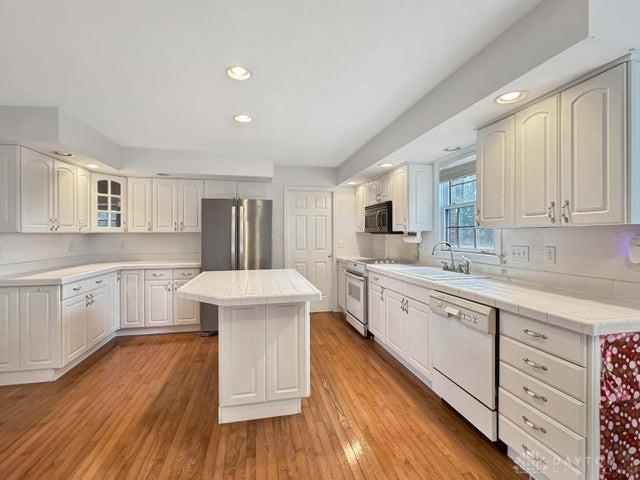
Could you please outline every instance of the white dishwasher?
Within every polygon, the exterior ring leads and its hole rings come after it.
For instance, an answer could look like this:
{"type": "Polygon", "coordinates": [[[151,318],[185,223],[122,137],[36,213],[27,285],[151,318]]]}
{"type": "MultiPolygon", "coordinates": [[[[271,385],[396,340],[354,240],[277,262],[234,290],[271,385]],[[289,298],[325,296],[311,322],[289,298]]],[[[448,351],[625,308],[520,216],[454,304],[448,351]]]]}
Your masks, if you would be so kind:
{"type": "Polygon", "coordinates": [[[433,365],[434,369],[432,383],[434,391],[492,441],[497,441],[496,380],[496,312],[494,308],[440,292],[432,291],[430,298],[430,306],[433,313],[432,323],[433,347],[433,365]]]}

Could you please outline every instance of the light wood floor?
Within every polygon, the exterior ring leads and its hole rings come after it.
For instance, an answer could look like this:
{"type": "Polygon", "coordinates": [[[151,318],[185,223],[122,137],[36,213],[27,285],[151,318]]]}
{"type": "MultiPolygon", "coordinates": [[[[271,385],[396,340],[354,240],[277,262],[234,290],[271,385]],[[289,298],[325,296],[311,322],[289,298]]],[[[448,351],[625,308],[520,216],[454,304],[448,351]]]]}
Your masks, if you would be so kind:
{"type": "Polygon", "coordinates": [[[390,479],[399,478],[441,479],[524,478],[514,472],[514,464],[408,373],[396,361],[373,342],[357,335],[337,314],[315,314],[312,319],[312,396],[304,401],[301,415],[218,426],[217,421],[217,338],[202,338],[195,334],[182,334],[120,338],[54,383],[0,388],[0,479],[27,478],[65,479],[194,478],[390,479]]]}

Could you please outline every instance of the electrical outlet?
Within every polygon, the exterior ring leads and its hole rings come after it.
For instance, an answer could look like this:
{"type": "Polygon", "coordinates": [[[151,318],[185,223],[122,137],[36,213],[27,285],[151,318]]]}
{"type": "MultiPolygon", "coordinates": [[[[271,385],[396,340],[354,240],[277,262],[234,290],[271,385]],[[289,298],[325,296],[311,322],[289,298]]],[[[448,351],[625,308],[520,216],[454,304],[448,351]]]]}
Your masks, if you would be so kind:
{"type": "Polygon", "coordinates": [[[544,249],[544,263],[549,264],[555,264],[556,262],[556,247],[554,246],[545,246],[544,249]]]}
{"type": "Polygon", "coordinates": [[[67,247],[68,253],[73,253],[75,248],[74,242],[73,241],[69,241],[68,244],[68,249],[67,247]]]}
{"type": "Polygon", "coordinates": [[[525,246],[511,245],[511,260],[522,263],[529,263],[529,246],[525,246]]]}

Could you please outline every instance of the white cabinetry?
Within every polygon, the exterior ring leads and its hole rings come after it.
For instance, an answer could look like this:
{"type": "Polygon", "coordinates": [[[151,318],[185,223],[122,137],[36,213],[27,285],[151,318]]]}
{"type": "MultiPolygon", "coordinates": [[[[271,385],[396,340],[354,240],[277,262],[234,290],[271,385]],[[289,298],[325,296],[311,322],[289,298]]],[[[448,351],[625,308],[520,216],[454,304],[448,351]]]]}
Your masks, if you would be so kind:
{"type": "Polygon", "coordinates": [[[184,180],[182,179],[178,181],[178,230],[181,232],[201,232],[201,200],[203,197],[204,184],[202,180],[184,180]]]}
{"type": "Polygon", "coordinates": [[[204,180],[204,198],[211,199],[231,199],[236,198],[237,192],[237,185],[235,181],[219,180],[204,180]]]}
{"type": "Polygon", "coordinates": [[[482,228],[509,228],[513,222],[513,175],[514,153],[514,117],[510,116],[505,119],[478,130],[477,148],[477,220],[482,228]]]}
{"type": "Polygon", "coordinates": [[[426,378],[430,378],[431,374],[430,324],[430,307],[424,303],[411,299],[406,299],[406,314],[407,344],[406,359],[420,374],[426,378]]]}
{"type": "Polygon", "coordinates": [[[78,232],[87,233],[90,231],[91,221],[91,173],[79,167],[76,167],[77,174],[76,191],[76,206],[77,214],[78,232]]]}
{"type": "Polygon", "coordinates": [[[14,371],[19,369],[20,365],[20,352],[19,347],[20,343],[19,334],[19,292],[18,288],[0,288],[0,372],[14,371]]]}
{"type": "Polygon", "coordinates": [[[266,182],[239,182],[223,180],[205,180],[204,185],[204,198],[214,199],[216,198],[231,199],[235,198],[252,199],[270,199],[270,183],[266,182]]]}
{"type": "Polygon", "coordinates": [[[406,314],[404,308],[404,304],[405,300],[403,296],[391,290],[387,290],[385,296],[386,345],[401,357],[404,356],[407,348],[406,323],[406,314]]]}
{"type": "Polygon", "coordinates": [[[106,337],[109,332],[110,327],[109,308],[109,293],[108,286],[104,286],[88,294],[89,300],[89,304],[87,309],[88,339],[89,347],[93,346],[106,337]]]}
{"type": "Polygon", "coordinates": [[[14,145],[0,145],[0,232],[14,232],[19,231],[20,225],[20,200],[19,196],[20,174],[20,166],[18,158],[18,148],[14,145]]]}
{"type": "Polygon", "coordinates": [[[346,265],[342,262],[337,262],[337,276],[338,274],[337,283],[337,305],[340,310],[346,310],[346,265]]]}
{"type": "Polygon", "coordinates": [[[392,201],[392,193],[391,174],[386,174],[378,178],[379,186],[379,196],[380,194],[379,201],[381,202],[392,201]]]}
{"type": "Polygon", "coordinates": [[[93,232],[122,232],[126,231],[126,221],[127,179],[123,177],[92,173],[92,226],[91,228],[93,232]]]}
{"type": "Polygon", "coordinates": [[[123,270],[121,274],[121,285],[120,304],[121,308],[120,323],[120,328],[138,328],[144,326],[145,306],[144,298],[145,294],[144,283],[144,270],[123,270]]]}
{"type": "Polygon", "coordinates": [[[178,180],[172,179],[153,179],[153,230],[156,232],[178,232],[178,180]]]}
{"type": "Polygon", "coordinates": [[[407,164],[390,173],[390,182],[392,206],[392,219],[393,231],[412,232],[430,231],[433,227],[433,165],[415,164],[407,164]]]}
{"type": "Polygon", "coordinates": [[[379,177],[368,182],[366,192],[367,192],[366,205],[368,206],[377,204],[381,202],[380,187],[379,177]]]}
{"type": "Polygon", "coordinates": [[[559,143],[558,138],[558,106],[559,96],[555,95],[526,108],[515,115],[515,187],[514,191],[515,209],[515,226],[520,227],[543,226],[551,226],[556,223],[557,215],[559,143]]]}
{"type": "Polygon", "coordinates": [[[270,199],[270,183],[264,182],[237,182],[237,197],[243,199],[270,199]]]}
{"type": "Polygon", "coordinates": [[[627,109],[626,104],[626,65],[622,64],[575,86],[561,93],[561,183],[560,187],[561,213],[564,223],[579,224],[619,224],[625,222],[626,186],[627,109]]]}
{"type": "Polygon", "coordinates": [[[144,298],[145,310],[144,324],[146,327],[165,326],[173,324],[173,297],[172,280],[151,280],[145,282],[145,294],[144,298]]]}
{"type": "Polygon", "coordinates": [[[66,232],[78,232],[77,215],[77,200],[76,196],[77,182],[77,174],[76,167],[61,161],[54,160],[54,227],[55,231],[66,232]]]}
{"type": "Polygon", "coordinates": [[[173,290],[174,294],[173,303],[174,310],[173,319],[173,324],[178,325],[199,324],[200,320],[200,306],[199,302],[179,298],[175,293],[178,289],[188,282],[188,280],[181,281],[175,280],[173,284],[173,290]]]}
{"type": "Polygon", "coordinates": [[[110,303],[109,312],[109,332],[113,332],[119,329],[120,325],[120,291],[121,273],[117,272],[109,276],[109,305],[110,303]]]}
{"type": "Polygon", "coordinates": [[[88,348],[88,334],[87,311],[90,301],[88,295],[79,295],[62,302],[61,337],[62,335],[62,361],[63,365],[71,361],[85,352],[88,348]]]}
{"type": "Polygon", "coordinates": [[[27,370],[59,367],[60,361],[60,331],[58,307],[58,299],[59,291],[58,287],[21,287],[19,312],[20,318],[20,348],[21,360],[20,364],[21,370],[27,370]]]}
{"type": "Polygon", "coordinates": [[[355,196],[356,232],[365,232],[365,211],[367,190],[367,186],[363,184],[356,187],[355,192],[355,196]]]}
{"type": "Polygon", "coordinates": [[[54,231],[54,202],[53,198],[54,170],[54,159],[26,148],[20,148],[21,160],[21,229],[22,233],[38,233],[54,231]]]}
{"type": "Polygon", "coordinates": [[[369,282],[368,297],[368,322],[369,330],[379,342],[385,343],[385,333],[386,329],[385,322],[385,303],[384,299],[385,295],[384,289],[378,285],[369,282]]]}
{"type": "Polygon", "coordinates": [[[407,167],[405,166],[397,169],[391,173],[392,207],[392,231],[406,231],[407,229],[408,214],[407,203],[407,167]]]}
{"type": "Polygon", "coordinates": [[[153,196],[152,191],[152,179],[144,178],[128,178],[128,206],[127,210],[128,222],[128,231],[135,232],[152,232],[152,200],[153,196]]]}

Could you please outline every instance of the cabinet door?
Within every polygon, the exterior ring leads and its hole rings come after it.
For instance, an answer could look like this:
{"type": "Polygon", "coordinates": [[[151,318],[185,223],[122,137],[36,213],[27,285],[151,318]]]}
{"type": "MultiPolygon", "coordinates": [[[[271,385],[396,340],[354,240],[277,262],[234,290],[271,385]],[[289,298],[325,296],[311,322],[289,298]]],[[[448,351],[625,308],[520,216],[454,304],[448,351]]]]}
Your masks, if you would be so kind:
{"type": "Polygon", "coordinates": [[[270,199],[270,183],[264,182],[237,182],[237,194],[238,198],[247,199],[270,199]]]}
{"type": "Polygon", "coordinates": [[[513,174],[514,152],[514,117],[511,116],[477,131],[477,198],[476,202],[478,211],[477,218],[480,226],[484,228],[510,228],[513,223],[513,174]]]}
{"type": "Polygon", "coordinates": [[[76,167],[61,161],[54,160],[54,230],[61,232],[78,232],[76,201],[76,190],[77,186],[76,167]]]}
{"type": "Polygon", "coordinates": [[[515,212],[515,226],[519,227],[556,225],[559,179],[558,104],[560,96],[557,95],[534,104],[515,114],[515,185],[514,190],[515,212]]]}
{"type": "Polygon", "coordinates": [[[341,261],[338,264],[337,298],[337,305],[339,309],[344,310],[346,309],[346,270],[345,266],[341,261]]]}
{"type": "Polygon", "coordinates": [[[181,287],[189,281],[174,281],[174,286],[173,290],[174,296],[173,300],[174,312],[174,324],[178,325],[185,324],[200,324],[200,303],[178,297],[175,292],[181,287]]]}
{"type": "Polygon", "coordinates": [[[391,174],[386,174],[378,178],[379,184],[379,188],[380,200],[381,202],[392,201],[392,191],[391,178],[391,174]]]}
{"type": "Polygon", "coordinates": [[[50,232],[53,228],[53,178],[54,160],[48,157],[25,148],[21,148],[21,231],[25,233],[50,232]]]}
{"type": "Polygon", "coordinates": [[[433,166],[421,164],[410,164],[405,166],[406,170],[407,179],[406,183],[407,187],[406,198],[407,205],[406,210],[407,221],[404,230],[414,232],[430,231],[433,227],[434,198],[433,191],[433,166]]]}
{"type": "Polygon", "coordinates": [[[413,367],[426,378],[430,379],[431,373],[430,325],[430,310],[429,306],[415,300],[407,299],[406,331],[407,345],[406,358],[413,367]]]}
{"type": "Polygon", "coordinates": [[[126,231],[126,221],[127,179],[123,177],[118,177],[107,175],[92,173],[92,231],[97,232],[122,232],[126,231]]]}
{"type": "Polygon", "coordinates": [[[145,321],[144,323],[146,327],[163,326],[173,325],[173,304],[172,281],[160,280],[155,281],[145,281],[145,321]]]}
{"type": "Polygon", "coordinates": [[[385,314],[384,289],[377,285],[369,283],[368,304],[368,315],[369,329],[376,339],[385,344],[385,314]]]}
{"type": "Polygon", "coordinates": [[[204,180],[204,198],[211,199],[221,198],[224,199],[232,199],[236,198],[237,192],[237,185],[235,181],[217,180],[204,180]]]}
{"type": "Polygon", "coordinates": [[[128,197],[127,220],[128,231],[135,232],[152,232],[152,180],[143,178],[128,178],[128,197]]]}
{"type": "Polygon", "coordinates": [[[406,330],[405,326],[406,320],[406,314],[402,308],[404,297],[393,291],[386,290],[385,295],[385,300],[386,344],[394,351],[403,357],[407,348],[407,340],[405,334],[406,330]]]}
{"type": "Polygon", "coordinates": [[[26,370],[50,368],[58,368],[60,364],[60,329],[58,307],[59,292],[57,287],[20,287],[20,332],[21,370],[26,370]]]}
{"type": "Polygon", "coordinates": [[[561,93],[561,215],[563,223],[580,224],[613,224],[624,223],[626,218],[626,132],[627,128],[626,91],[626,65],[622,64],[561,93]]]}
{"type": "Polygon", "coordinates": [[[158,232],[178,232],[178,227],[177,212],[178,184],[177,180],[169,179],[153,179],[153,231],[158,232]]]}
{"type": "Polygon", "coordinates": [[[144,326],[144,270],[123,270],[121,273],[120,312],[120,324],[121,328],[136,328],[144,326]]]}
{"type": "Polygon", "coordinates": [[[381,200],[379,179],[376,178],[367,183],[367,194],[368,196],[367,201],[367,205],[374,205],[380,203],[381,200]]]}
{"type": "Polygon", "coordinates": [[[76,202],[78,222],[78,231],[85,233],[90,232],[91,218],[91,176],[89,172],[81,168],[77,168],[76,197],[76,202]]]}
{"type": "Polygon", "coordinates": [[[109,279],[109,332],[113,332],[119,329],[120,323],[120,290],[121,274],[119,271],[118,273],[111,275],[109,279]]]}
{"type": "Polygon", "coordinates": [[[309,395],[310,391],[309,365],[310,359],[308,355],[310,342],[309,311],[305,303],[295,303],[291,304],[266,305],[266,400],[271,401],[305,397],[309,395]]]}
{"type": "Polygon", "coordinates": [[[179,180],[178,214],[179,220],[179,231],[184,232],[201,232],[201,200],[203,196],[203,181],[199,180],[179,180]]]}
{"type": "Polygon", "coordinates": [[[20,369],[19,330],[19,317],[18,306],[19,292],[18,288],[0,288],[0,372],[16,371],[20,369]]]}
{"type": "Polygon", "coordinates": [[[266,397],[265,385],[266,345],[265,341],[266,327],[265,321],[266,315],[266,309],[264,305],[246,306],[232,307],[220,309],[221,315],[219,319],[219,338],[224,340],[219,342],[219,402],[220,406],[240,405],[264,402],[266,397]]]}
{"type": "Polygon", "coordinates": [[[61,326],[62,346],[62,364],[65,365],[72,360],[86,351],[88,347],[88,335],[87,312],[89,303],[89,297],[84,295],[80,295],[62,302],[61,326]]]}
{"type": "Polygon", "coordinates": [[[18,148],[14,145],[0,145],[0,232],[15,232],[19,231],[20,224],[19,205],[19,178],[18,148]]]}
{"type": "Polygon", "coordinates": [[[408,194],[407,187],[407,166],[404,166],[397,169],[391,173],[392,195],[392,226],[393,231],[407,231],[408,210],[407,207],[408,194]]]}
{"type": "Polygon", "coordinates": [[[87,310],[87,319],[89,335],[89,346],[92,346],[101,341],[108,333],[110,327],[109,308],[109,296],[108,287],[104,287],[93,291],[89,294],[91,300],[87,310]]]}
{"type": "Polygon", "coordinates": [[[365,230],[364,222],[365,218],[365,205],[366,185],[362,184],[355,188],[355,202],[356,206],[355,211],[356,218],[355,220],[356,228],[356,232],[364,232],[365,230]]]}

